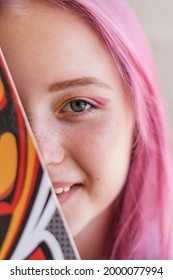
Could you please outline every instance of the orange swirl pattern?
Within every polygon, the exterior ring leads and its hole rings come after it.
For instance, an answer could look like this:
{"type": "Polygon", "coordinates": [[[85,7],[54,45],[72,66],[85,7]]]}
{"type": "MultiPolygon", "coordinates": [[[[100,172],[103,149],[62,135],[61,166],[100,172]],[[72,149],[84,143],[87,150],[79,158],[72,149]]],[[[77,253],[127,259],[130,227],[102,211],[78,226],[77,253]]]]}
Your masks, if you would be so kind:
{"type": "Polygon", "coordinates": [[[0,110],[1,110],[6,106],[7,100],[5,93],[4,87],[1,78],[0,80],[0,110]]]}
{"type": "Polygon", "coordinates": [[[1,134],[0,141],[0,171],[1,169],[0,176],[0,187],[1,185],[0,192],[0,199],[2,199],[8,196],[12,191],[14,184],[16,176],[17,170],[17,159],[18,161],[17,154],[17,145],[16,140],[13,134],[9,132],[8,132],[1,134]]]}
{"type": "MultiPolygon", "coordinates": [[[[0,253],[0,259],[5,259],[15,239],[17,234],[20,229],[21,224],[27,209],[29,201],[30,201],[33,190],[35,183],[36,178],[38,169],[38,159],[31,139],[29,135],[28,136],[28,144],[27,151],[28,149],[27,164],[26,173],[23,187],[17,204],[13,211],[11,221],[0,253]]],[[[5,208],[4,211],[5,213],[5,208]]]]}

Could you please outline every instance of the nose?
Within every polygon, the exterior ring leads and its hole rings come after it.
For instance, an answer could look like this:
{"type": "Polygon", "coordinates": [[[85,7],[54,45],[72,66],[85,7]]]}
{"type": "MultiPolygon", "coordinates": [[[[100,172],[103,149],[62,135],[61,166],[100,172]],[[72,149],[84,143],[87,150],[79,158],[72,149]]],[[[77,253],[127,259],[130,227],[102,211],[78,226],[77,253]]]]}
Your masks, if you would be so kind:
{"type": "Polygon", "coordinates": [[[62,162],[63,162],[65,154],[64,149],[61,143],[56,138],[54,139],[47,139],[52,136],[47,136],[46,139],[40,139],[39,142],[39,147],[41,154],[43,158],[43,160],[46,166],[51,165],[56,165],[61,163],[62,162]]]}
{"type": "Polygon", "coordinates": [[[65,155],[65,148],[64,148],[59,135],[52,134],[44,128],[44,134],[42,130],[39,134],[38,132],[34,133],[37,144],[42,157],[44,162],[46,166],[52,165],[56,165],[62,163],[64,159],[65,155]]]}

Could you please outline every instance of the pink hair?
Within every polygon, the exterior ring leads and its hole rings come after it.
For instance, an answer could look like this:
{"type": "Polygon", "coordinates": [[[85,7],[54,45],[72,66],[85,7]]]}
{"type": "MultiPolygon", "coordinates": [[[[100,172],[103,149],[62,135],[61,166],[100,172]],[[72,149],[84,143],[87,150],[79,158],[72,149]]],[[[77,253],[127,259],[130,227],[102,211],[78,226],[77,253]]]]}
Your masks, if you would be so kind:
{"type": "MultiPolygon", "coordinates": [[[[125,4],[122,0],[55,0],[49,0],[49,1],[62,7],[72,9],[91,24],[102,36],[108,47],[119,70],[132,102],[136,118],[136,145],[132,151],[132,156],[126,182],[122,191],[115,201],[115,209],[112,221],[112,225],[107,238],[108,242],[105,251],[105,258],[114,259],[171,259],[172,231],[172,184],[173,180],[172,171],[172,160],[170,154],[170,147],[165,118],[160,98],[159,87],[156,79],[152,62],[144,37],[132,12],[125,4]]],[[[0,0],[0,6],[4,3],[10,2],[0,0]]]]}

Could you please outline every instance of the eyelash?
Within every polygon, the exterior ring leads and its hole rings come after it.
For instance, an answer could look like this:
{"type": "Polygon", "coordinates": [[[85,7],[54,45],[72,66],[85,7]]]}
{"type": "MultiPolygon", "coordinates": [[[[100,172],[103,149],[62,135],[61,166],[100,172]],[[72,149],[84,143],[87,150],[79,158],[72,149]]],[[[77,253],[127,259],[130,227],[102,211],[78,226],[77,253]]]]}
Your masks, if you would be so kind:
{"type": "Polygon", "coordinates": [[[93,112],[93,110],[97,108],[97,106],[88,101],[88,100],[80,98],[75,99],[68,101],[70,102],[64,103],[66,104],[62,107],[61,108],[59,112],[62,114],[63,113],[67,113],[73,115],[73,117],[80,117],[84,116],[93,112]],[[90,107],[87,109],[82,110],[84,111],[80,111],[78,112],[73,110],[71,106],[73,102],[77,102],[77,101],[81,102],[85,102],[87,108],[88,104],[90,107]],[[66,106],[70,106],[71,111],[63,111],[66,106]]]}

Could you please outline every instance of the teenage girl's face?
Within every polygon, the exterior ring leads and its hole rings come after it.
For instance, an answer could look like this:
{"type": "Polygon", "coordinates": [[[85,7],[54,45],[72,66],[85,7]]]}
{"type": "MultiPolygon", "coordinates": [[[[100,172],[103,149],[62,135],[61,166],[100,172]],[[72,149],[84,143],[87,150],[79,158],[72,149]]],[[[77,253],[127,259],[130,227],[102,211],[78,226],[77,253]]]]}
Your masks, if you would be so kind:
{"type": "Polygon", "coordinates": [[[122,189],[128,172],[133,134],[134,120],[130,101],[125,91],[119,73],[107,48],[97,33],[83,20],[76,15],[49,4],[35,4],[22,11],[9,11],[0,15],[0,43],[32,128],[39,148],[61,205],[73,236],[77,236],[93,219],[98,219],[105,225],[112,210],[112,204],[122,189]]]}

